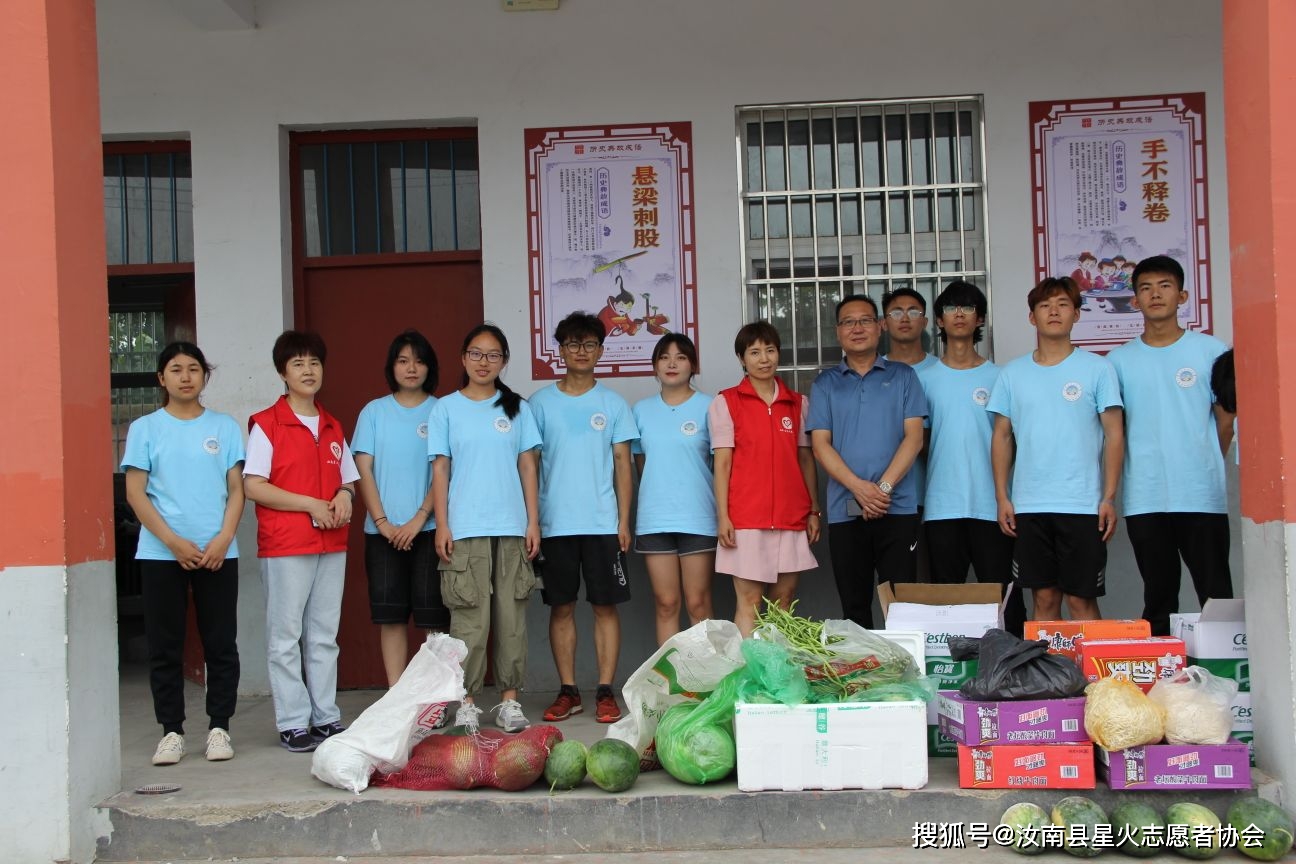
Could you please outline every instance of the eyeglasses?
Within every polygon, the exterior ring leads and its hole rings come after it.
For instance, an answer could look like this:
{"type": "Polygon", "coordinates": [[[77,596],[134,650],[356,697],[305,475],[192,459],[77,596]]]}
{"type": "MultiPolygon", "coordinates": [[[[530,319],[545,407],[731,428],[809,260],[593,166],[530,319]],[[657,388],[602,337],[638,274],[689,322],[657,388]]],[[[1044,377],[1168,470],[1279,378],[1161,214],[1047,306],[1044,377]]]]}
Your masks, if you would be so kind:
{"type": "Polygon", "coordinates": [[[975,315],[977,311],[975,306],[957,305],[948,305],[941,308],[942,314],[956,314],[960,313],[969,316],[975,315]]]}
{"type": "Polygon", "coordinates": [[[503,353],[499,351],[494,351],[484,352],[472,347],[465,352],[465,356],[472,362],[479,362],[484,359],[493,364],[500,362],[504,359],[503,353]]]}
{"type": "Polygon", "coordinates": [[[843,319],[837,322],[837,326],[844,329],[852,330],[858,327],[863,328],[869,327],[875,325],[878,319],[871,317],[861,317],[859,318],[853,318],[843,319]]]}
{"type": "Polygon", "coordinates": [[[906,317],[912,320],[914,320],[925,316],[925,311],[918,307],[914,307],[906,309],[893,309],[886,313],[887,317],[895,321],[899,321],[906,317]]]}
{"type": "Polygon", "coordinates": [[[582,342],[570,341],[562,343],[561,347],[571,354],[583,353],[593,354],[601,345],[598,341],[591,340],[582,342]]]}

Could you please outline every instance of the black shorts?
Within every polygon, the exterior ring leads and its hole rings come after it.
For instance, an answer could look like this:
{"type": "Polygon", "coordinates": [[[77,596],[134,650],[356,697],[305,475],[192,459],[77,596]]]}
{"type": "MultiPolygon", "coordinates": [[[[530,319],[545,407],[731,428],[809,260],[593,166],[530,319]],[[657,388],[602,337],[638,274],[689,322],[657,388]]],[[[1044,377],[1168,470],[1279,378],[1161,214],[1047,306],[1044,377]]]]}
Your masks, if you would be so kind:
{"type": "Polygon", "coordinates": [[[1012,570],[1019,586],[1025,589],[1058,588],[1065,594],[1088,599],[1105,596],[1105,568],[1107,561],[1107,547],[1098,528],[1098,514],[1017,513],[1016,518],[1017,539],[1014,545],[1012,570]]]}
{"type": "Polygon", "coordinates": [[[365,560],[372,622],[376,624],[405,624],[413,614],[414,625],[423,629],[448,630],[451,615],[442,600],[433,531],[423,531],[418,534],[409,551],[399,551],[379,534],[365,534],[365,560]]]}
{"type": "Polygon", "coordinates": [[[662,532],[638,535],[635,539],[635,551],[641,554],[675,554],[679,556],[686,556],[706,552],[715,552],[717,547],[717,538],[713,536],[679,532],[662,532]]]}
{"type": "Polygon", "coordinates": [[[542,598],[546,605],[555,606],[576,602],[582,575],[585,583],[585,599],[593,605],[614,605],[627,602],[630,598],[624,554],[620,551],[617,534],[609,535],[575,535],[544,538],[541,543],[541,557],[535,562],[537,573],[543,581],[542,598]]]}

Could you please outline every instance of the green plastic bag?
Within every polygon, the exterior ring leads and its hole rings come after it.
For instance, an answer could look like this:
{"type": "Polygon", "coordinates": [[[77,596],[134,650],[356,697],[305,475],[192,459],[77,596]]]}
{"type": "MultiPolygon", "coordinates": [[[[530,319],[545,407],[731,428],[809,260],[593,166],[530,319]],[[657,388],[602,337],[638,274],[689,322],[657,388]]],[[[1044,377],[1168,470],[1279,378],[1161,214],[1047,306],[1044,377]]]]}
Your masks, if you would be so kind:
{"type": "Polygon", "coordinates": [[[879,685],[855,692],[844,701],[851,702],[879,702],[916,701],[931,702],[936,696],[939,679],[931,675],[915,679],[879,685]]]}
{"type": "Polygon", "coordinates": [[[733,732],[734,708],[741,690],[752,681],[743,667],[731,673],[699,704],[684,703],[670,708],[659,722],[655,739],[657,756],[665,770],[676,779],[689,784],[700,785],[726,778],[736,768],[736,749],[733,732]]]}
{"type": "Polygon", "coordinates": [[[747,664],[744,669],[748,679],[740,684],[739,699],[745,702],[778,703],[791,706],[808,701],[809,685],[806,679],[804,667],[793,659],[786,647],[767,640],[745,639],[741,646],[741,652],[747,664]]]}

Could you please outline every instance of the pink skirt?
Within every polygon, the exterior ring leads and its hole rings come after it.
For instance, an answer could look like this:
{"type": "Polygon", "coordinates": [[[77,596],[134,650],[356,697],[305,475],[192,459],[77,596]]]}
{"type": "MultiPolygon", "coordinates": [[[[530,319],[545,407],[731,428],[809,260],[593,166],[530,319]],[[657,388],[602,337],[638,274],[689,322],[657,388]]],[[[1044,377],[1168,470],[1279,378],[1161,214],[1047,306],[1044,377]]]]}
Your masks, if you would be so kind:
{"type": "Polygon", "coordinates": [[[781,573],[797,573],[816,568],[818,563],[810,548],[806,532],[802,530],[739,529],[735,531],[736,547],[716,546],[716,571],[752,581],[773,584],[781,573]]]}

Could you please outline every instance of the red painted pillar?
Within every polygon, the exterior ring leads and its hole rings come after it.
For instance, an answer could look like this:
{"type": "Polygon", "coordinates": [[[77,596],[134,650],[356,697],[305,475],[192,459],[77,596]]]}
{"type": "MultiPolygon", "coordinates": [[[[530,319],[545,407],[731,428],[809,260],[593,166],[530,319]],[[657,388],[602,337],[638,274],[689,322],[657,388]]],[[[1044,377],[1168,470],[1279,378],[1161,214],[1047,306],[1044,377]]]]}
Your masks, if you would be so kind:
{"type": "Polygon", "coordinates": [[[92,806],[120,785],[112,523],[105,248],[95,18],[93,0],[7,0],[0,36],[0,100],[7,121],[0,145],[0,244],[5,327],[0,343],[0,400],[6,421],[0,425],[0,677],[4,683],[6,707],[0,725],[7,746],[0,805],[10,825],[24,827],[6,837],[6,859],[90,861],[95,851],[92,806]]]}
{"type": "Polygon", "coordinates": [[[1292,552],[1296,550],[1296,404],[1296,274],[1296,166],[1291,145],[1296,138],[1296,54],[1291,47],[1296,37],[1296,4],[1286,0],[1225,0],[1222,6],[1232,294],[1238,392],[1244,574],[1256,748],[1259,765],[1282,780],[1286,789],[1296,788],[1296,673],[1296,657],[1293,653],[1294,586],[1292,552]]]}

